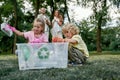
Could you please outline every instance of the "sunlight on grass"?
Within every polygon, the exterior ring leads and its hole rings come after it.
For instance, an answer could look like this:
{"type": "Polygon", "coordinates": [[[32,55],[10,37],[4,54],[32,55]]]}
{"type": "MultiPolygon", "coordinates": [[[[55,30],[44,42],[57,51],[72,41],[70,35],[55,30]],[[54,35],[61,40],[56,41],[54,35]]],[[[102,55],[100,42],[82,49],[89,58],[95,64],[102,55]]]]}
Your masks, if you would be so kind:
{"type": "Polygon", "coordinates": [[[13,60],[17,58],[17,56],[13,54],[9,54],[11,55],[0,55],[0,60],[9,60],[13,59],[13,60]]]}
{"type": "Polygon", "coordinates": [[[118,59],[119,60],[120,59],[120,55],[113,55],[107,54],[109,55],[94,55],[90,56],[89,60],[91,61],[98,60],[107,60],[118,59]]]}

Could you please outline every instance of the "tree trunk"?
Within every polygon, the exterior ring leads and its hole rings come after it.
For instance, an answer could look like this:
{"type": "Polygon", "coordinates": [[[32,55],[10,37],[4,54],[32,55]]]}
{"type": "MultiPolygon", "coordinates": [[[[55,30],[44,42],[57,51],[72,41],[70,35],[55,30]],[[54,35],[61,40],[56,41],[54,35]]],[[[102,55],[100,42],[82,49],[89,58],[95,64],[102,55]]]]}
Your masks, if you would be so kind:
{"type": "Polygon", "coordinates": [[[35,11],[35,19],[39,13],[39,10],[40,0],[36,0],[36,4],[35,11]]]}
{"type": "Polygon", "coordinates": [[[55,1],[51,0],[51,6],[50,4],[51,10],[52,15],[51,15],[50,20],[52,23],[52,20],[54,16],[54,9],[55,11],[54,6],[54,2],[55,1]]]}
{"type": "MultiPolygon", "coordinates": [[[[97,52],[100,53],[102,52],[101,45],[101,27],[103,19],[103,17],[107,15],[106,13],[101,13],[100,16],[99,20],[98,18],[98,22],[97,35],[97,52]],[[104,14],[104,15],[103,16],[103,14],[104,14]]],[[[106,2],[108,1],[104,0],[102,3],[103,5],[102,6],[102,10],[105,10],[104,8],[106,7],[106,2]]],[[[104,12],[106,11],[102,11],[104,12]]]]}
{"type": "Polygon", "coordinates": [[[97,16],[98,18],[97,13],[98,15],[97,8],[97,3],[98,2],[94,1],[93,10],[95,14],[95,20],[99,22],[95,23],[97,24],[97,29],[96,40],[96,44],[97,52],[100,53],[101,53],[102,49],[101,51],[101,29],[102,19],[102,15],[99,15],[100,17],[98,20],[97,16]]]}
{"type": "MultiPolygon", "coordinates": [[[[17,27],[18,22],[17,11],[17,2],[18,1],[14,0],[14,4],[13,2],[14,8],[14,14],[15,22],[14,27],[18,28],[17,27]]],[[[16,47],[16,43],[17,39],[16,34],[14,37],[13,50],[13,54],[15,54],[16,47]]]]}
{"type": "Polygon", "coordinates": [[[68,19],[69,23],[70,21],[71,23],[68,11],[67,2],[67,0],[65,0],[64,5],[65,3],[65,11],[63,12],[66,12],[68,19]]]}
{"type": "Polygon", "coordinates": [[[101,45],[101,28],[102,20],[102,16],[101,16],[98,21],[98,22],[97,35],[97,52],[100,53],[102,52],[101,45]]]}
{"type": "MultiPolygon", "coordinates": [[[[0,24],[2,23],[2,19],[1,14],[0,12],[0,24]]],[[[0,11],[1,13],[1,8],[0,11]]],[[[0,26],[0,27],[1,27],[2,26],[0,26]]]]}

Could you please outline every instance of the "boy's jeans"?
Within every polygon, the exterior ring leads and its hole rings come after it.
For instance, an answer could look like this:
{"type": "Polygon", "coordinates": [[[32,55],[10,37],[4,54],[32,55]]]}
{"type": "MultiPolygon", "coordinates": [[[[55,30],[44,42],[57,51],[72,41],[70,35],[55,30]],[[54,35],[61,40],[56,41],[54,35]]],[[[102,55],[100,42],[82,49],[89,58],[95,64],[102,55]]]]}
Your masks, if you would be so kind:
{"type": "Polygon", "coordinates": [[[83,52],[76,48],[72,46],[70,46],[68,50],[68,59],[72,62],[74,62],[78,64],[84,64],[86,61],[87,59],[88,58],[84,56],[83,52]]]}

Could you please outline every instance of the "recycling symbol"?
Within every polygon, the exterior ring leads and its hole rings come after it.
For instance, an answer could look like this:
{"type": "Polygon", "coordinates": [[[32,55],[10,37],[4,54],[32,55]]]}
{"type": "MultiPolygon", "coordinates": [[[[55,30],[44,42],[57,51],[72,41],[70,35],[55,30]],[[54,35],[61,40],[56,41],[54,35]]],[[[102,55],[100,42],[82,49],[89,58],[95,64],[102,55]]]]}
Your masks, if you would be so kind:
{"type": "Polygon", "coordinates": [[[47,48],[45,47],[41,48],[38,50],[38,55],[39,59],[48,59],[49,55],[49,52],[47,48]]]}
{"type": "Polygon", "coordinates": [[[29,59],[31,50],[29,46],[24,45],[24,46],[21,47],[21,49],[24,54],[23,57],[24,55],[24,60],[27,61],[29,59]]]}

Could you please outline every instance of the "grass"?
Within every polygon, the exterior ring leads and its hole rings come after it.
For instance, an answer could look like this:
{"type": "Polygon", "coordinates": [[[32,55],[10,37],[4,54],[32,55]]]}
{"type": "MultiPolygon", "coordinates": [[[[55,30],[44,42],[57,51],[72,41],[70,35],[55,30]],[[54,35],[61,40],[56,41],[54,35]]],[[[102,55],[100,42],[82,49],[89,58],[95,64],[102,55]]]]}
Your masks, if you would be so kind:
{"type": "Polygon", "coordinates": [[[17,56],[13,55],[15,54],[10,54],[0,55],[0,80],[120,80],[120,53],[104,52],[101,54],[96,54],[95,52],[91,52],[90,54],[90,58],[89,58],[87,63],[85,65],[77,67],[70,67],[62,69],[55,69],[57,68],[47,69],[31,70],[20,71],[18,65],[18,61],[17,56]]]}

